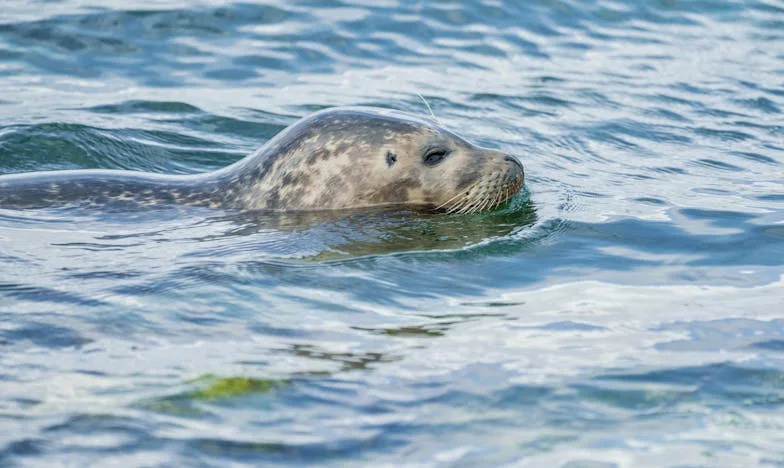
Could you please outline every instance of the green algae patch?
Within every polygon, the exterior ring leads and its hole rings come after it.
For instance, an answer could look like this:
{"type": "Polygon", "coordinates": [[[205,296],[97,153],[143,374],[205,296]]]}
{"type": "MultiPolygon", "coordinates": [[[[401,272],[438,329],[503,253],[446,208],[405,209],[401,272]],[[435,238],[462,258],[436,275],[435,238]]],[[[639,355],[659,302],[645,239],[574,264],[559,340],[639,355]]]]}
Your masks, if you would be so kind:
{"type": "Polygon", "coordinates": [[[290,380],[282,380],[240,377],[221,377],[211,374],[207,374],[185,382],[187,386],[196,388],[196,389],[164,397],[151,399],[135,403],[135,407],[159,413],[183,417],[199,417],[208,414],[209,410],[205,407],[200,407],[199,402],[218,402],[238,397],[267,393],[289,384],[290,380]]]}
{"type": "Polygon", "coordinates": [[[243,377],[219,377],[212,374],[207,374],[191,381],[191,383],[200,386],[204,385],[205,387],[199,390],[195,390],[187,393],[185,398],[196,400],[214,400],[259,393],[265,393],[289,383],[287,380],[264,379],[243,377]]]}

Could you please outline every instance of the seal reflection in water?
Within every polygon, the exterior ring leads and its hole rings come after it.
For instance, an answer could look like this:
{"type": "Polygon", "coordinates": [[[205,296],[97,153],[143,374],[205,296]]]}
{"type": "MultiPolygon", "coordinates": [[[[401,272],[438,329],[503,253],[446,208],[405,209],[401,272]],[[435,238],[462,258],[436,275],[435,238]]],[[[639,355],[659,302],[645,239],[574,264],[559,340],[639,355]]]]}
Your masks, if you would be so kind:
{"type": "Polygon", "coordinates": [[[519,191],[524,179],[523,167],[516,159],[502,152],[478,147],[442,127],[434,121],[398,111],[374,108],[330,108],[305,117],[282,131],[257,151],[229,166],[213,172],[194,175],[166,175],[114,170],[86,170],[43,172],[0,176],[0,207],[41,207],[72,203],[104,203],[115,199],[141,204],[179,204],[245,210],[304,211],[397,207],[465,213],[489,210],[503,203],[519,191]]]}

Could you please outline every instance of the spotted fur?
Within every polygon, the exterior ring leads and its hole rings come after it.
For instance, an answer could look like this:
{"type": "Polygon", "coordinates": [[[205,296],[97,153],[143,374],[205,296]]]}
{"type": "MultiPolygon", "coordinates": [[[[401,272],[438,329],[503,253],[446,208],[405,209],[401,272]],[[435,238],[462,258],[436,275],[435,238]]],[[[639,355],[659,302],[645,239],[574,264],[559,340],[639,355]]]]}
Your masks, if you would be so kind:
{"type": "Polygon", "coordinates": [[[431,208],[460,213],[488,210],[506,201],[521,188],[524,176],[522,165],[515,159],[501,152],[477,147],[431,120],[396,111],[372,108],[335,108],[312,114],[289,126],[251,155],[221,170],[197,175],[164,175],[125,171],[89,170],[45,172],[0,176],[0,207],[35,207],[74,203],[100,203],[116,200],[145,205],[166,204],[182,204],[244,210],[307,211],[392,206],[431,208]],[[443,151],[448,155],[434,165],[424,164],[424,158],[433,147],[443,151]]]}

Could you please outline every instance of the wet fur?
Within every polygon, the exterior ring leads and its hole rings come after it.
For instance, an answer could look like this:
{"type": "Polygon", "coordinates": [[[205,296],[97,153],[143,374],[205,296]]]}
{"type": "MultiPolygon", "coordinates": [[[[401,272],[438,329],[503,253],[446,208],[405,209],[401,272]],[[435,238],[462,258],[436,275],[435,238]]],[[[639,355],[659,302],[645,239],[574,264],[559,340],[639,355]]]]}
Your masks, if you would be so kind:
{"type": "Polygon", "coordinates": [[[162,204],[183,204],[245,210],[305,211],[390,206],[402,206],[436,208],[453,212],[469,212],[489,209],[505,201],[518,191],[523,181],[522,165],[500,152],[477,147],[430,120],[391,110],[368,108],[335,108],[311,114],[285,129],[254,153],[232,165],[217,171],[198,175],[176,176],[124,171],[90,170],[45,172],[0,176],[0,207],[38,207],[72,203],[101,203],[118,200],[147,205],[162,204]],[[423,164],[423,155],[434,145],[450,149],[449,157],[434,167],[423,164]],[[396,156],[391,164],[386,156],[390,152],[396,156]]]}

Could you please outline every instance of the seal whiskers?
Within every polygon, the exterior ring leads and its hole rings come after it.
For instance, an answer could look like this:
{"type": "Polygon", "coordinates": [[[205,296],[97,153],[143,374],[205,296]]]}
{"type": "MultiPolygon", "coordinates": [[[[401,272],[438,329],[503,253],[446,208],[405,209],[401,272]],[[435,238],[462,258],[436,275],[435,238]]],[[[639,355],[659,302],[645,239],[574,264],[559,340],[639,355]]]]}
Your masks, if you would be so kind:
{"type": "Polygon", "coordinates": [[[466,189],[460,192],[456,195],[440,205],[434,209],[439,210],[443,208],[457,198],[461,196],[468,197],[469,192],[480,182],[476,182],[470,186],[466,189]]]}
{"type": "Polygon", "coordinates": [[[438,120],[428,102],[421,93],[417,93],[417,94],[424,103],[434,121],[438,122],[438,120]]]}

